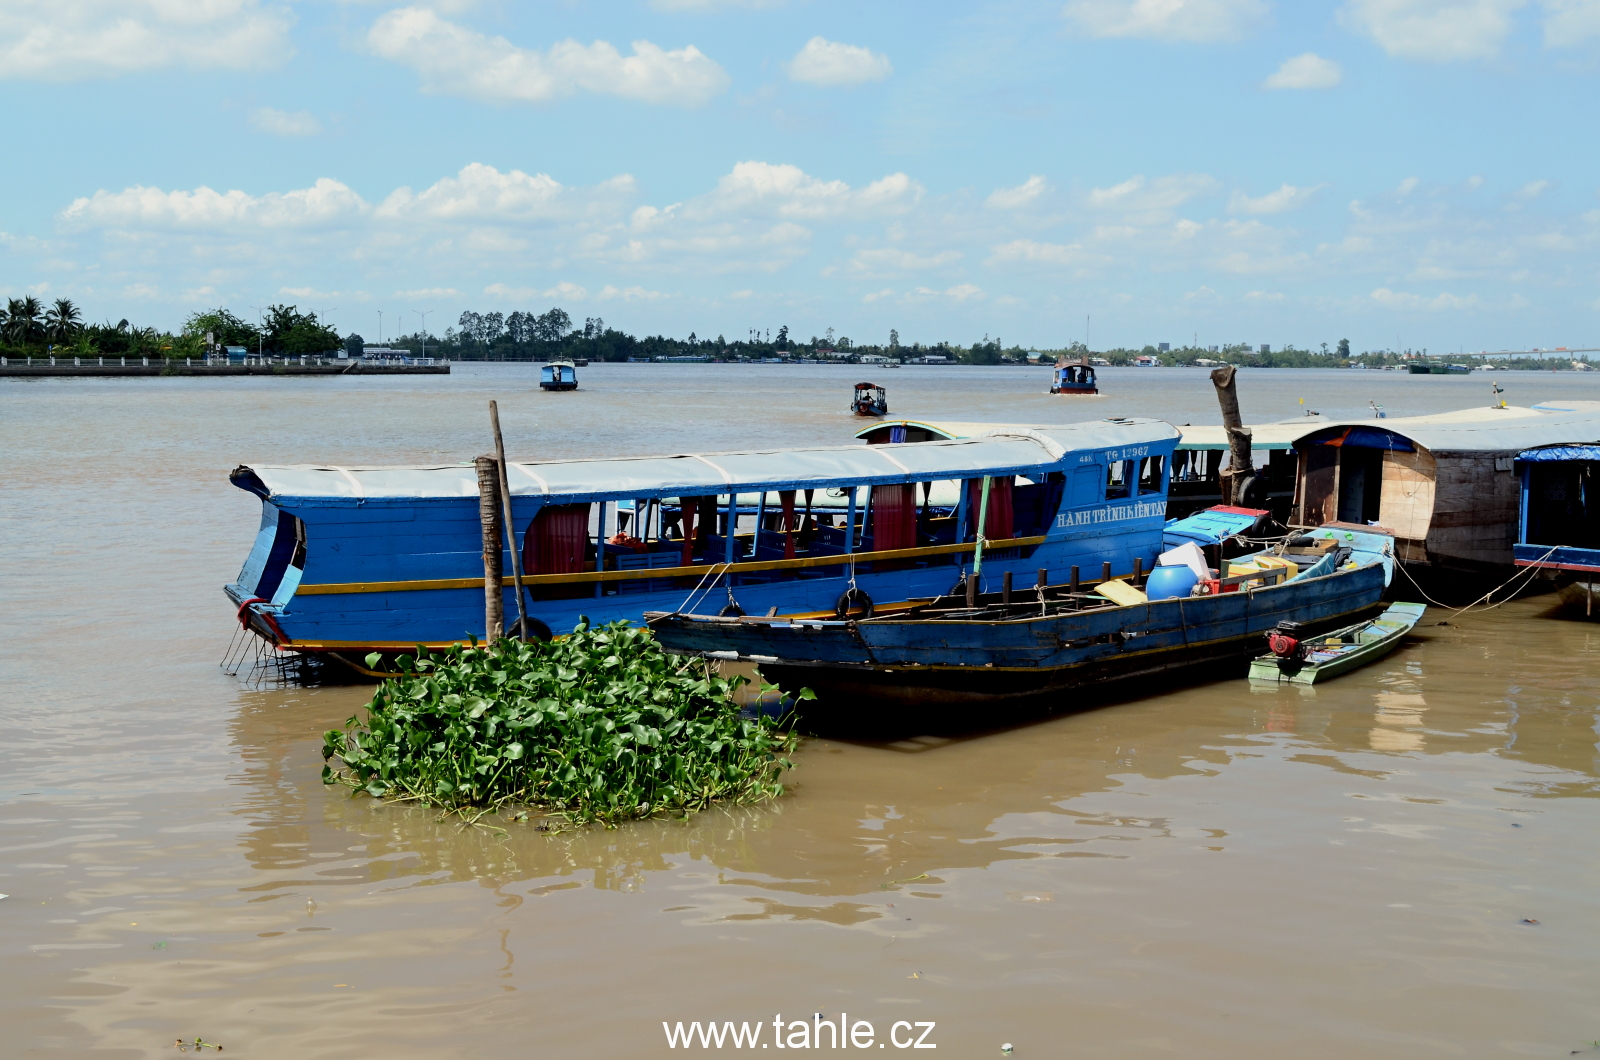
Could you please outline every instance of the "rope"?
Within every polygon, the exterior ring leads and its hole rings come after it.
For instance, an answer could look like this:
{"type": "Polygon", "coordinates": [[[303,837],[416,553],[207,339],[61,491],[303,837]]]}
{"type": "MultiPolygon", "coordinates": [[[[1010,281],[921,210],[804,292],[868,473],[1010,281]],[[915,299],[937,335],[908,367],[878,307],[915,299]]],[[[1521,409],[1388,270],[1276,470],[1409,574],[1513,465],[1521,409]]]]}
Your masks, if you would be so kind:
{"type": "MultiPolygon", "coordinates": [[[[1478,604],[1489,600],[1493,595],[1523,577],[1529,578],[1537,573],[1540,564],[1561,547],[1557,546],[1551,548],[1531,565],[1525,567],[1500,585],[1495,587],[1465,606],[1451,612],[1447,620],[1475,608],[1478,604]]],[[[1419,594],[1429,603],[1436,607],[1445,608],[1449,607],[1428,596],[1400,560],[1396,556],[1394,563],[1405,575],[1419,594]]],[[[1480,612],[1498,608],[1515,597],[1515,591],[1499,602],[1476,609],[1480,612]]]]}
{"type": "Polygon", "coordinates": [[[672,613],[680,614],[705,584],[708,577],[713,579],[710,585],[706,587],[707,596],[715,586],[717,577],[726,572],[731,565],[724,563],[712,564],[682,604],[672,613]],[[722,572],[718,572],[718,567],[724,568],[722,572]]]}

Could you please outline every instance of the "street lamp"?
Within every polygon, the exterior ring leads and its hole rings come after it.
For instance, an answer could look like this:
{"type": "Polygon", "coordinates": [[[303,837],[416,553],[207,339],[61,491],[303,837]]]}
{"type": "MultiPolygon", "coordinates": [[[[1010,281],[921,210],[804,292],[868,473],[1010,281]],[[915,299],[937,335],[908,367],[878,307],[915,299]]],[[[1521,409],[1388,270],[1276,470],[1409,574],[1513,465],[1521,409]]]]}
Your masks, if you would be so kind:
{"type": "Polygon", "coordinates": [[[426,325],[425,321],[426,315],[430,314],[434,310],[426,311],[412,311],[418,314],[421,319],[421,341],[422,345],[421,356],[426,356],[426,325]]]}

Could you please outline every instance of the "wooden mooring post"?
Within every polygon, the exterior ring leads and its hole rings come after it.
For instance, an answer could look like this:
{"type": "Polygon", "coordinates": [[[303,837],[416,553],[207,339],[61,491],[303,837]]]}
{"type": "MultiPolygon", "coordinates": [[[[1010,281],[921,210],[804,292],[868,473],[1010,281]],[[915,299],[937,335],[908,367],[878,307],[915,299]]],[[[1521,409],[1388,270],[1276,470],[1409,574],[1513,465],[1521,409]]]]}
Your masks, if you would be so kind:
{"type": "Polygon", "coordinates": [[[1242,485],[1253,475],[1252,442],[1251,430],[1244,426],[1239,408],[1236,383],[1236,368],[1231,365],[1211,371],[1210,376],[1217,393],[1226,435],[1229,443],[1230,467],[1219,475],[1223,504],[1239,504],[1243,499],[1242,485]]]}
{"type": "Polygon", "coordinates": [[[485,613],[485,640],[489,643],[498,642],[504,635],[504,604],[503,595],[501,507],[499,493],[499,464],[493,456],[483,455],[474,460],[480,501],[480,519],[482,531],[482,548],[484,567],[485,613]]]}

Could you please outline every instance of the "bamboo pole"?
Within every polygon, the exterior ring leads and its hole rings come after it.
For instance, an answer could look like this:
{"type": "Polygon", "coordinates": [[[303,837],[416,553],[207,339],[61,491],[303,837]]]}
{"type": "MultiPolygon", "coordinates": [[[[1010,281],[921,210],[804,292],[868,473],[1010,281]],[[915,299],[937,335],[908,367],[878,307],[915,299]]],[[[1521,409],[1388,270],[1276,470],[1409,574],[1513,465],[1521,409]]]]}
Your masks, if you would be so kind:
{"type": "Polygon", "coordinates": [[[499,491],[494,457],[483,455],[474,460],[479,493],[484,571],[485,612],[485,642],[494,643],[503,637],[504,614],[502,580],[500,512],[497,495],[499,491]]]}
{"type": "Polygon", "coordinates": [[[518,617],[518,637],[526,638],[527,631],[520,558],[516,543],[515,530],[512,518],[504,445],[498,417],[497,403],[491,399],[489,407],[495,442],[499,491],[503,510],[504,530],[510,551],[518,617]]]}

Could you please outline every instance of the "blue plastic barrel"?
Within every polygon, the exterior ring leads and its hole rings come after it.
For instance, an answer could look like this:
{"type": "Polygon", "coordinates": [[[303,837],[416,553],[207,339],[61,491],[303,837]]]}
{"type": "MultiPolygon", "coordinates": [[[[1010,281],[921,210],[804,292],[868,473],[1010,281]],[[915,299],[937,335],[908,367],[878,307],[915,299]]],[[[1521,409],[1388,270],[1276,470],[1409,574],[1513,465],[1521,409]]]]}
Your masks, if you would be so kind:
{"type": "Polygon", "coordinates": [[[1145,589],[1148,599],[1153,600],[1167,599],[1188,596],[1199,580],[1195,571],[1187,565],[1157,566],[1148,577],[1145,589]]]}

